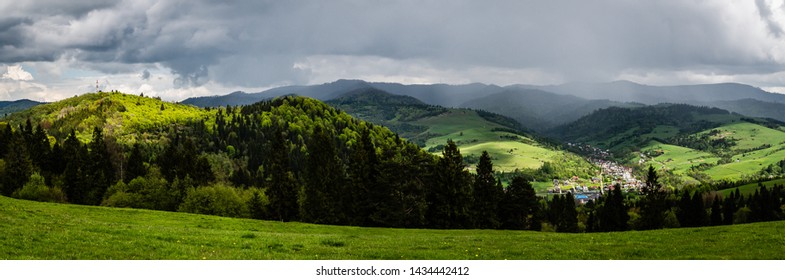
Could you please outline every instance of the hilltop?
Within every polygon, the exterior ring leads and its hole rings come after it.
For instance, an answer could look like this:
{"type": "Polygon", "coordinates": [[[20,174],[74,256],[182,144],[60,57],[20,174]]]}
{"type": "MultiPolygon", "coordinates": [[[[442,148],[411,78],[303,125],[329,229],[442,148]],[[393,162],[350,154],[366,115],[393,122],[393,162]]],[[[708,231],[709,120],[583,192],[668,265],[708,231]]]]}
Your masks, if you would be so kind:
{"type": "Polygon", "coordinates": [[[74,129],[78,138],[84,142],[90,138],[94,127],[101,128],[107,136],[112,136],[122,143],[133,144],[141,137],[165,131],[172,127],[185,125],[191,122],[204,121],[211,124],[214,114],[209,111],[192,106],[162,101],[157,98],[148,97],[112,92],[99,92],[97,93],[88,93],[46,104],[41,104],[8,116],[4,119],[14,127],[23,124],[29,119],[34,125],[40,125],[51,135],[60,140],[64,140],[69,133],[74,129]]]}

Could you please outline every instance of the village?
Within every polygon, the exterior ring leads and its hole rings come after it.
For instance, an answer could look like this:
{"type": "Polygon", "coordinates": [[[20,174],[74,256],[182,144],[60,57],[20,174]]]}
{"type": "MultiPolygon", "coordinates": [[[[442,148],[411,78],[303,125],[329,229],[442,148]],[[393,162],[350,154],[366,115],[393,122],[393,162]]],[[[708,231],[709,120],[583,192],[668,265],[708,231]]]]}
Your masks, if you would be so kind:
{"type": "Polygon", "coordinates": [[[620,186],[624,192],[639,192],[643,183],[632,174],[632,168],[623,166],[614,161],[610,160],[610,152],[587,144],[566,143],[572,148],[580,151],[588,156],[591,163],[601,168],[598,175],[587,180],[574,176],[571,178],[562,180],[554,179],[552,188],[548,189],[548,194],[557,194],[572,193],[576,203],[581,205],[597,199],[606,193],[613,190],[616,186],[620,186]]]}

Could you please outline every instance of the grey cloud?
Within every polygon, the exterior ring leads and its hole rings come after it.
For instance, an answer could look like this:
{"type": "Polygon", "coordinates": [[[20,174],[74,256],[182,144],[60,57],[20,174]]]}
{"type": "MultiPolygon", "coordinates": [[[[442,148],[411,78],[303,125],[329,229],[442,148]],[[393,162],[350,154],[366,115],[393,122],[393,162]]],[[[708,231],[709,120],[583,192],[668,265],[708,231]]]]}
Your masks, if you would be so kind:
{"type": "Polygon", "coordinates": [[[149,80],[151,76],[151,74],[148,69],[145,69],[140,76],[142,80],[149,80]]]}
{"type": "MultiPolygon", "coordinates": [[[[779,38],[783,36],[783,27],[779,26],[772,18],[773,15],[772,10],[765,2],[765,0],[755,0],[755,4],[761,18],[766,24],[771,34],[779,38]]],[[[785,5],[781,8],[785,9],[785,5]]]]}
{"type": "MultiPolygon", "coordinates": [[[[113,64],[114,71],[122,71],[122,65],[160,63],[179,77],[174,82],[177,87],[198,86],[212,79],[228,85],[257,86],[285,83],[308,83],[309,69],[295,69],[293,64],[310,56],[328,55],[371,56],[400,60],[415,59],[445,68],[460,69],[469,67],[538,68],[564,76],[567,80],[608,79],[627,69],[681,70],[686,69],[704,69],[717,72],[766,72],[783,68],[781,62],[772,61],[770,53],[756,53],[727,30],[731,27],[720,15],[720,8],[704,2],[674,1],[402,1],[389,2],[369,1],[183,1],[149,1],[117,0],[94,4],[90,1],[14,1],[27,3],[1,7],[20,18],[0,20],[0,36],[3,46],[0,63],[15,63],[27,61],[53,61],[67,55],[88,65],[113,64]]],[[[758,1],[758,14],[765,19],[771,32],[782,35],[783,31],[770,20],[773,11],[758,1]]],[[[129,67],[125,71],[138,71],[139,67],[129,67]]]]}

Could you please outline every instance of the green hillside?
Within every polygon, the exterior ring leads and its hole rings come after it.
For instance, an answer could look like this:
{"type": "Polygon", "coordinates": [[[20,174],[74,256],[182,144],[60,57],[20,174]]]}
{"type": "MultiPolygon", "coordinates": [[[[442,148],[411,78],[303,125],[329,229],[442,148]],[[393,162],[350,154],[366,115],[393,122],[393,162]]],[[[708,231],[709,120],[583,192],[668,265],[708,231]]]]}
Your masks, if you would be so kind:
{"type": "MultiPolygon", "coordinates": [[[[777,185],[785,185],[785,179],[776,179],[778,180],[773,180],[760,183],[752,183],[744,185],[737,187],[739,189],[739,193],[743,195],[754,195],[755,191],[760,189],[760,185],[766,186],[767,188],[771,188],[777,185]]],[[[731,188],[717,191],[724,196],[728,196],[731,192],[735,192],[736,188],[731,188]]]]}
{"type": "Polygon", "coordinates": [[[775,222],[700,228],[611,233],[571,234],[518,231],[472,230],[428,230],[348,227],[262,221],[144,210],[109,208],[32,202],[0,197],[0,259],[291,259],[558,259],[782,259],[785,248],[783,227],[785,222],[775,222]]]}
{"type": "Polygon", "coordinates": [[[618,159],[629,164],[653,165],[683,178],[687,184],[710,180],[738,180],[744,177],[755,176],[764,168],[785,159],[785,128],[781,122],[768,119],[749,118],[736,114],[731,114],[721,109],[683,105],[662,104],[638,108],[611,108],[600,110],[571,124],[554,129],[551,133],[565,141],[585,143],[611,150],[618,159]]]}
{"type": "MultiPolygon", "coordinates": [[[[725,140],[733,145],[723,148],[715,148],[692,144],[696,149],[674,145],[664,144],[654,140],[641,148],[642,154],[655,155],[648,163],[671,170],[675,173],[687,177],[688,171],[701,172],[715,180],[737,180],[743,177],[757,174],[761,169],[785,159],[785,132],[782,127],[774,129],[745,121],[739,121],[687,135],[692,139],[725,140]]],[[[664,137],[658,139],[669,139],[664,137]]]]}
{"type": "Polygon", "coordinates": [[[517,169],[538,168],[546,162],[552,162],[556,159],[570,158],[580,162],[571,163],[584,169],[590,166],[586,161],[573,156],[566,157],[564,152],[529,135],[517,121],[497,114],[469,109],[456,109],[427,105],[416,99],[408,96],[395,95],[373,88],[367,88],[350,92],[327,103],[345,111],[355,117],[371,122],[386,126],[403,137],[412,141],[433,153],[440,153],[448,139],[455,141],[471,167],[484,150],[493,158],[495,170],[508,172],[517,169]]]}
{"type": "Polygon", "coordinates": [[[56,102],[41,105],[7,116],[7,121],[13,125],[23,124],[29,118],[33,124],[40,124],[46,129],[48,133],[58,139],[64,139],[72,129],[76,131],[77,137],[84,142],[90,139],[94,127],[102,128],[106,135],[115,137],[121,143],[135,143],[136,138],[148,136],[144,134],[168,129],[177,124],[184,124],[188,122],[204,121],[211,128],[215,113],[192,106],[166,102],[156,98],[108,92],[84,94],[56,102]]]}

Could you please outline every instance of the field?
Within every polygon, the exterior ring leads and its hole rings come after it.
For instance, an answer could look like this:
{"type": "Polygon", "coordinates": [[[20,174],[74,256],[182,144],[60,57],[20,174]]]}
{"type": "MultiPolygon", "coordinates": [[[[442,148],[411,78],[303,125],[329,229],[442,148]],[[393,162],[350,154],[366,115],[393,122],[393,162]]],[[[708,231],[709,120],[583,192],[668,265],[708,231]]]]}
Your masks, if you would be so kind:
{"type": "Polygon", "coordinates": [[[785,222],[762,223],[731,226],[616,233],[570,234],[512,231],[482,230],[441,230],[362,228],[262,221],[143,210],[105,208],[32,202],[0,197],[0,259],[469,259],[768,259],[785,259],[785,233],[781,230],[785,222]]]}
{"type": "Polygon", "coordinates": [[[685,174],[692,166],[696,166],[702,163],[714,164],[720,159],[712,154],[684,147],[666,144],[655,141],[651,141],[648,145],[641,149],[643,152],[656,152],[661,154],[655,157],[650,161],[644,164],[652,164],[655,168],[659,169],[664,167],[673,171],[675,174],[680,175],[687,180],[695,180],[685,174]]]}
{"type": "MultiPolygon", "coordinates": [[[[653,141],[640,150],[645,151],[657,151],[663,153],[654,158],[652,164],[656,167],[664,167],[673,170],[675,174],[684,175],[684,179],[691,180],[685,173],[693,166],[703,163],[714,165],[704,171],[708,176],[715,180],[720,180],[724,179],[735,180],[739,179],[744,175],[754,174],[769,165],[777,162],[785,158],[785,132],[746,122],[735,122],[716,128],[720,133],[713,138],[728,137],[736,139],[736,145],[730,148],[732,162],[718,165],[719,157],[713,154],[679,146],[669,145],[653,141]]],[[[666,128],[658,127],[657,131],[662,137],[668,134],[666,128]]],[[[711,129],[695,134],[700,135],[709,133],[711,129]]]]}
{"type": "Polygon", "coordinates": [[[414,123],[430,127],[425,133],[435,135],[427,140],[425,149],[433,148],[446,143],[449,138],[455,141],[464,156],[470,155],[479,157],[484,150],[492,156],[495,171],[511,171],[524,168],[539,168],[544,162],[549,161],[563,152],[539,146],[531,139],[508,132],[493,131],[493,129],[503,128],[503,126],[485,120],[472,110],[462,109],[452,109],[447,113],[419,120],[414,123]]]}
{"type": "MultiPolygon", "coordinates": [[[[759,189],[759,183],[752,183],[744,185],[738,187],[740,194],[747,195],[752,195],[755,191],[759,189]]],[[[785,179],[779,179],[775,180],[768,181],[761,183],[769,189],[775,185],[785,185],[785,179]]],[[[721,195],[727,197],[731,192],[735,192],[735,188],[726,189],[718,191],[721,195]]]]}
{"type": "Polygon", "coordinates": [[[769,165],[777,162],[785,158],[785,132],[749,123],[735,123],[718,128],[722,133],[723,136],[738,139],[737,145],[731,148],[736,154],[733,158],[733,162],[726,164],[716,166],[706,171],[708,175],[715,179],[738,179],[743,174],[750,174],[755,173],[769,165]],[[771,147],[763,149],[757,149],[765,145],[771,145],[771,147]]]}

